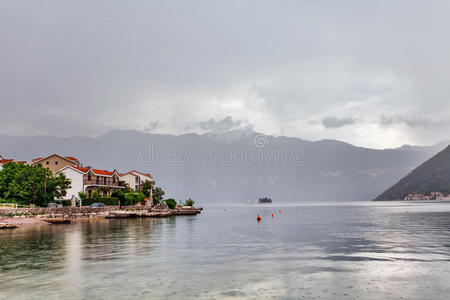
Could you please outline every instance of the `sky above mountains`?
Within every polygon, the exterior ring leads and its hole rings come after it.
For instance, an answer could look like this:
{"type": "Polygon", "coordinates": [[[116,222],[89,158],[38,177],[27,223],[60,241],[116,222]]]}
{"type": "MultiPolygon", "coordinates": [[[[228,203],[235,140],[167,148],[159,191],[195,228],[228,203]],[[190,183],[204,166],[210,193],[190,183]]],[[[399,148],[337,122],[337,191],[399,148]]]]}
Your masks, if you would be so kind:
{"type": "Polygon", "coordinates": [[[294,136],[312,140],[332,138],[367,147],[382,148],[399,146],[403,144],[432,144],[449,138],[450,120],[450,87],[447,83],[450,73],[450,41],[447,37],[450,7],[449,1],[220,1],[27,1],[0,1],[0,89],[0,134],[17,135],[49,134],[63,136],[96,136],[115,128],[137,130],[155,133],[218,132],[247,127],[268,134],[294,136]]]}

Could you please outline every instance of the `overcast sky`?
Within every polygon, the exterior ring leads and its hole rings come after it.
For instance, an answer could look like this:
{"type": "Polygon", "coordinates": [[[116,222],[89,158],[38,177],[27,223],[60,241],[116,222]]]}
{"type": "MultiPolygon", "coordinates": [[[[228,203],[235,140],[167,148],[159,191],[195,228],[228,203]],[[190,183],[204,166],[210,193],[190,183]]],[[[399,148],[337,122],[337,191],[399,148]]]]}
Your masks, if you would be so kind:
{"type": "Polygon", "coordinates": [[[63,136],[79,135],[96,136],[113,129],[135,129],[148,132],[177,134],[191,132],[219,131],[249,127],[268,134],[294,136],[311,140],[334,138],[361,146],[380,148],[393,147],[405,144],[432,144],[450,138],[450,74],[450,1],[267,1],[261,0],[191,1],[34,1],[0,0],[0,134],[21,135],[49,134],[63,136]]]}

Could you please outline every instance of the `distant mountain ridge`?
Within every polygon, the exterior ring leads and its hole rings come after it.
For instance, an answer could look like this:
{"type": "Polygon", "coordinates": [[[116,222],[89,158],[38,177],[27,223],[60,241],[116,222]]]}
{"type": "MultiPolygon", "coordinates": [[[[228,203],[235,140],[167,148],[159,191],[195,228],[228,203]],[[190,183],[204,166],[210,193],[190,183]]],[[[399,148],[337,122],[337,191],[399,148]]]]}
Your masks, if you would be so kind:
{"type": "Polygon", "coordinates": [[[446,146],[448,147],[434,156],[415,169],[405,177],[376,198],[377,201],[396,200],[402,200],[410,193],[415,193],[428,194],[432,192],[442,192],[446,194],[450,194],[450,146],[446,146]]]}
{"type": "Polygon", "coordinates": [[[0,154],[6,157],[29,161],[33,158],[57,153],[78,158],[83,164],[102,169],[116,169],[122,172],[135,169],[151,173],[159,186],[165,190],[168,197],[184,200],[190,197],[200,203],[211,202],[245,202],[267,196],[278,203],[292,201],[367,201],[372,199],[412,170],[444,148],[443,144],[426,147],[405,147],[394,149],[379,150],[369,149],[334,140],[309,141],[298,138],[267,136],[248,129],[217,133],[172,135],[166,134],[150,134],[129,130],[115,130],[98,137],[10,136],[0,136],[0,154]]]}

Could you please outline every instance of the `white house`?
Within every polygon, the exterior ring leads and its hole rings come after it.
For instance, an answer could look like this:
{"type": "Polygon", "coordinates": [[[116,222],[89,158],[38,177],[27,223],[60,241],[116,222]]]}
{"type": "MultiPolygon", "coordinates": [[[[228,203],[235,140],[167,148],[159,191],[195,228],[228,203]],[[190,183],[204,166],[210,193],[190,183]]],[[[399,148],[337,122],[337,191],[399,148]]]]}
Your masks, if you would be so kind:
{"type": "Polygon", "coordinates": [[[144,173],[134,170],[132,170],[127,173],[123,173],[119,174],[120,180],[124,181],[126,183],[135,191],[140,191],[142,184],[146,181],[150,181],[153,185],[154,181],[152,177],[149,173],[144,173]]]}
{"type": "Polygon", "coordinates": [[[84,168],[82,167],[67,165],[59,171],[65,175],[65,177],[71,180],[71,188],[66,191],[67,198],[72,198],[72,196],[78,197],[79,192],[87,193],[88,198],[92,196],[93,191],[99,191],[103,187],[107,188],[102,190],[103,194],[102,196],[110,196],[113,191],[118,189],[122,189],[123,187],[119,185],[119,174],[115,171],[109,171],[97,169],[89,167],[84,168]]]}
{"type": "Polygon", "coordinates": [[[71,180],[71,188],[66,191],[66,198],[72,198],[72,196],[79,197],[78,194],[79,192],[83,192],[85,191],[84,180],[84,176],[89,170],[89,168],[75,167],[67,165],[59,171],[59,172],[63,173],[65,177],[71,180]]]}

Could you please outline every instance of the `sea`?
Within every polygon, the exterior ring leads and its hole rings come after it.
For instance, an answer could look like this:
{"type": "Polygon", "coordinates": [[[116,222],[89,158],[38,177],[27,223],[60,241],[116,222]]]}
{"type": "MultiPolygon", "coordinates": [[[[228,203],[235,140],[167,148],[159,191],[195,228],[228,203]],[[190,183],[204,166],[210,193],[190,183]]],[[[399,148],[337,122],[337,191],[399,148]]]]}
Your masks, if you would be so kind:
{"type": "Polygon", "coordinates": [[[450,299],[450,203],[428,202],[369,202],[238,204],[204,204],[202,213],[196,216],[180,216],[156,219],[114,219],[87,221],[56,225],[45,224],[0,231],[0,299],[450,299]],[[262,221],[257,222],[258,213],[262,221]]]}

